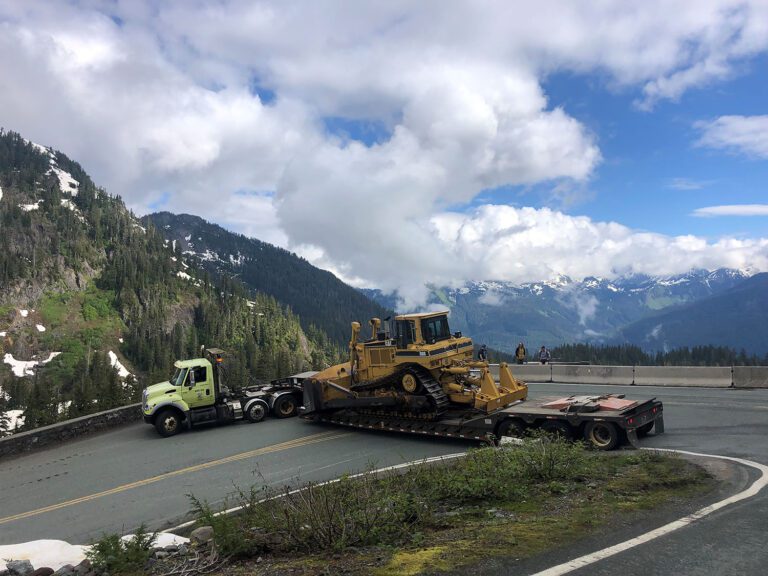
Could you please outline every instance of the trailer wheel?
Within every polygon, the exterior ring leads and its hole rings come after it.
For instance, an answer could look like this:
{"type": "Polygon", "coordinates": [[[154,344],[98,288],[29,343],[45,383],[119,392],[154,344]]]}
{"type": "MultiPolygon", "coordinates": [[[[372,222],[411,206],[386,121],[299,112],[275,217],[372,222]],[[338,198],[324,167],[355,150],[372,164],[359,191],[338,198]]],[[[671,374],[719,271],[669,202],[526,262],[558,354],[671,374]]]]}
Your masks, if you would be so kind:
{"type": "Polygon", "coordinates": [[[584,438],[594,447],[600,450],[611,450],[619,444],[620,438],[620,433],[618,427],[614,424],[610,422],[597,422],[593,421],[586,424],[584,432],[584,438]]]}
{"type": "Polygon", "coordinates": [[[287,418],[296,415],[298,411],[298,404],[295,398],[288,393],[277,398],[273,406],[273,412],[276,417],[281,418],[287,418]]]}
{"type": "Polygon", "coordinates": [[[164,437],[169,437],[178,433],[181,428],[181,418],[179,412],[173,409],[164,409],[155,417],[155,427],[159,434],[164,437]]]}
{"type": "Polygon", "coordinates": [[[643,437],[647,435],[652,429],[654,425],[654,421],[643,425],[638,428],[637,429],[637,433],[638,437],[643,437]]]}
{"type": "Polygon", "coordinates": [[[549,420],[544,422],[540,426],[541,430],[546,433],[559,438],[570,441],[574,439],[574,432],[572,427],[568,423],[557,420],[549,420]]]}
{"type": "Polygon", "coordinates": [[[246,416],[247,420],[253,423],[261,422],[266,416],[268,411],[267,407],[263,402],[259,401],[254,401],[248,408],[246,412],[246,416]]]}
{"type": "Polygon", "coordinates": [[[500,442],[502,438],[511,438],[522,439],[525,435],[527,430],[525,424],[519,420],[515,419],[507,419],[500,424],[497,431],[497,437],[500,442]]]}

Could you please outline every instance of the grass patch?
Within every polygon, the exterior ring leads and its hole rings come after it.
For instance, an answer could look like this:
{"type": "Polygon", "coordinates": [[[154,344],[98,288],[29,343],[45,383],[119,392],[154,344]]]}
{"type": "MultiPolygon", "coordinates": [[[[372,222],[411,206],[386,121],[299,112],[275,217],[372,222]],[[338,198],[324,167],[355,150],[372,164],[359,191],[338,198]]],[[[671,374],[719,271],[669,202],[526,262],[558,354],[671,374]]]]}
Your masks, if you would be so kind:
{"type": "Polygon", "coordinates": [[[322,566],[325,573],[371,574],[386,576],[397,574],[425,574],[465,569],[494,557],[525,558],[578,539],[609,522],[618,513],[637,512],[704,493],[715,484],[710,475],[676,456],[639,452],[613,454],[588,451],[581,445],[541,436],[518,447],[477,449],[462,459],[447,464],[414,467],[402,473],[368,474],[323,486],[307,482],[301,491],[254,489],[240,494],[239,502],[228,502],[247,506],[239,515],[217,517],[206,503],[194,500],[200,522],[214,527],[216,546],[223,554],[238,559],[238,574],[316,573],[309,566],[322,566]],[[268,562],[250,563],[249,558],[268,557],[268,562]]]}

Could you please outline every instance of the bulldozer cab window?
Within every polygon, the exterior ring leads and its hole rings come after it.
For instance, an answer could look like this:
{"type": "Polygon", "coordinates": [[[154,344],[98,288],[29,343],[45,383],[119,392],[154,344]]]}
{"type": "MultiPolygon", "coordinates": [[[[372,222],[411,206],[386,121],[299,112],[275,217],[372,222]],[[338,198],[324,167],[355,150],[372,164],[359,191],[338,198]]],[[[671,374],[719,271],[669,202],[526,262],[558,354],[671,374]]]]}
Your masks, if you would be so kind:
{"type": "Polygon", "coordinates": [[[396,323],[397,348],[404,349],[410,344],[415,342],[415,322],[407,320],[398,320],[396,323]]]}
{"type": "Polygon", "coordinates": [[[442,340],[449,339],[451,336],[447,320],[447,316],[439,316],[422,320],[422,334],[425,341],[430,344],[442,340]]]}

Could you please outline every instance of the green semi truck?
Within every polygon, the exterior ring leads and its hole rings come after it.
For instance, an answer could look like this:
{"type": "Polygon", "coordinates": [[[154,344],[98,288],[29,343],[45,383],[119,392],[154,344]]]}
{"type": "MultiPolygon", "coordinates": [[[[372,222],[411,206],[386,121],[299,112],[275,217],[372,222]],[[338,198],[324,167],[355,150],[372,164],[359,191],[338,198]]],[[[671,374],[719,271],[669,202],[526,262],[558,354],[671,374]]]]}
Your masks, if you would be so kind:
{"type": "Polygon", "coordinates": [[[144,388],[142,399],[143,421],[154,426],[162,437],[174,436],[184,428],[209,423],[227,423],[243,419],[253,422],[260,422],[270,413],[280,419],[295,416],[302,401],[302,383],[305,378],[313,376],[316,372],[308,372],[272,381],[270,384],[231,389],[225,383],[224,351],[217,348],[204,349],[204,357],[174,362],[175,372],[169,380],[144,388]]]}

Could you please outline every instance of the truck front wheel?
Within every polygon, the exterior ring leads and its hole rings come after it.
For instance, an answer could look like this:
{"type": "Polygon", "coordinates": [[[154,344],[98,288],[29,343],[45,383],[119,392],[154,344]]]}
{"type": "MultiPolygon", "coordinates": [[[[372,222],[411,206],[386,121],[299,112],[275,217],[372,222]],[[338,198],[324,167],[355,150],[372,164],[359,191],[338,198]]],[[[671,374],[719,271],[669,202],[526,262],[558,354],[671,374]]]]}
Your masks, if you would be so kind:
{"type": "Polygon", "coordinates": [[[614,424],[610,422],[593,422],[587,423],[584,430],[584,438],[594,447],[600,450],[612,450],[619,444],[620,438],[619,428],[614,424]]]}
{"type": "Polygon", "coordinates": [[[287,418],[296,415],[298,411],[298,404],[296,399],[292,395],[286,394],[276,398],[273,407],[273,413],[279,418],[287,418]]]}
{"type": "Polygon", "coordinates": [[[164,437],[169,437],[178,433],[181,429],[181,417],[178,411],[173,409],[167,409],[160,412],[155,419],[155,427],[159,434],[164,437]]]}

